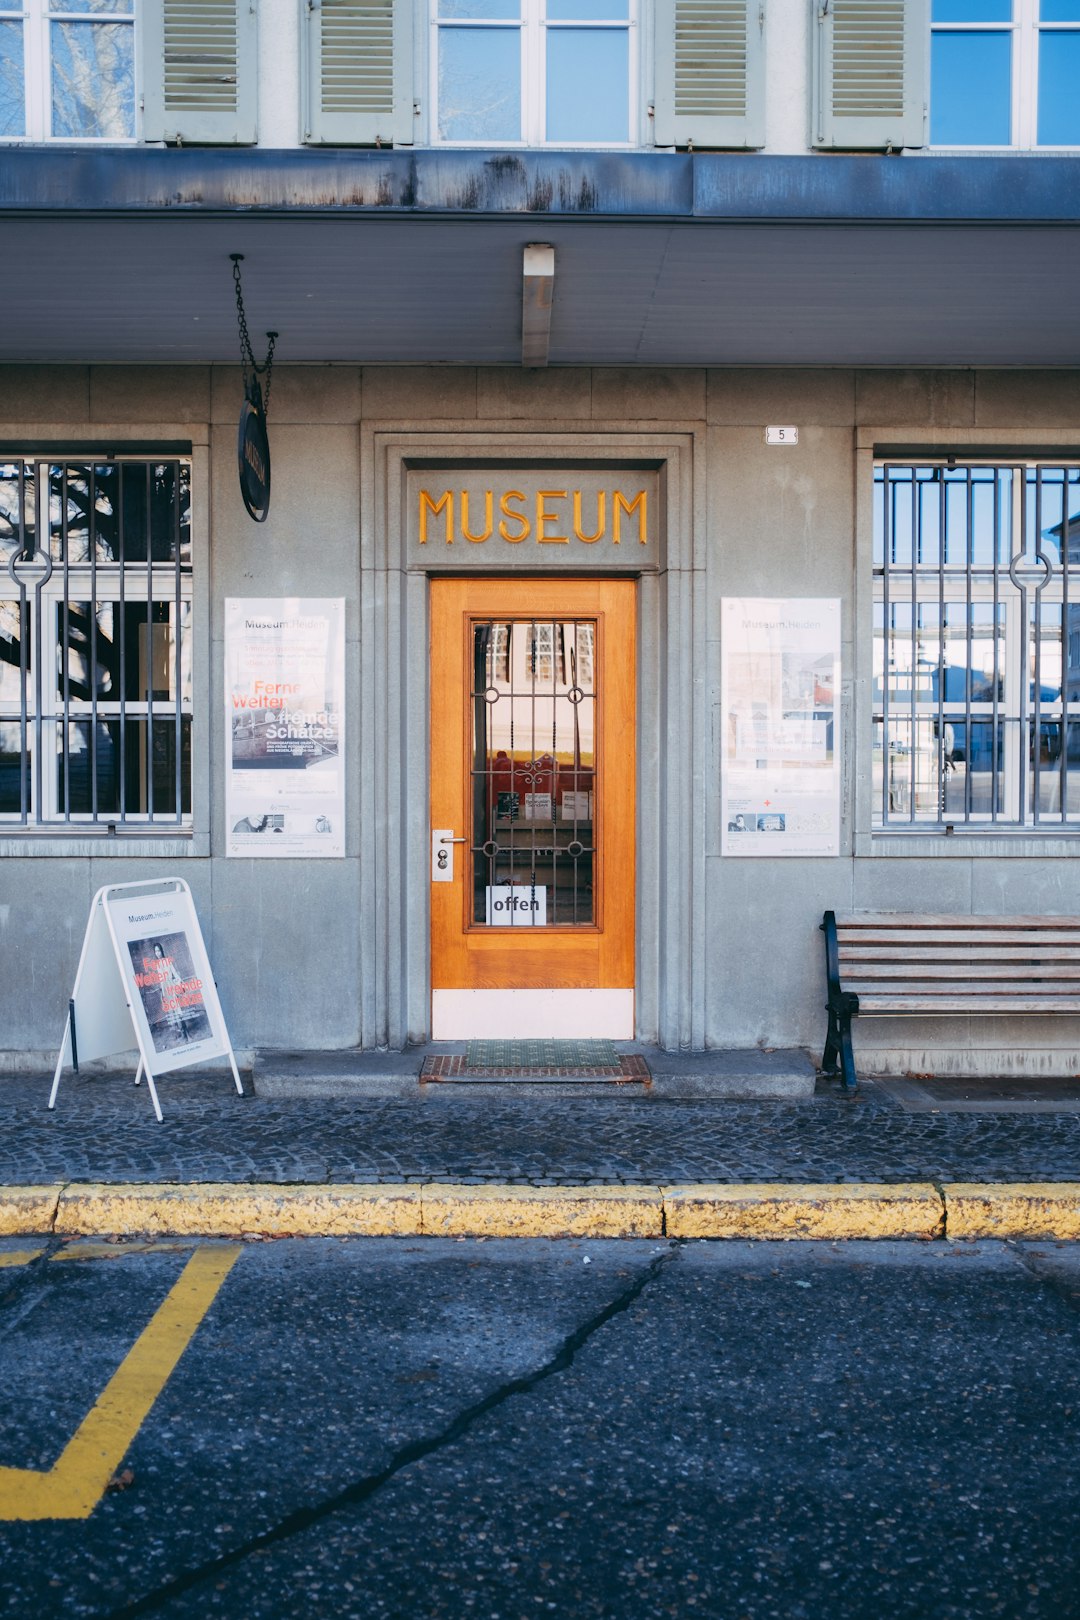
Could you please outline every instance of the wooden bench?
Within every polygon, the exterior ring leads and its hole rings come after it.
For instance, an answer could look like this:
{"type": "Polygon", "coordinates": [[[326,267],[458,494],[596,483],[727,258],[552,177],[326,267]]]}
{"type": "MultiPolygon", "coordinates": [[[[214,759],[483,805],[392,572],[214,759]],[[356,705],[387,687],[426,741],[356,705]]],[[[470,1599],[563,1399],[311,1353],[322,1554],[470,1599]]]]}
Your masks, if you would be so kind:
{"type": "Polygon", "coordinates": [[[854,1091],[857,1084],[851,1039],[852,1016],[914,1016],[1080,1014],[1080,916],[985,916],[882,912],[864,912],[841,915],[826,911],[821,925],[826,947],[828,1027],[822,1069],[834,1075],[839,1064],[845,1091],[854,1091]]]}

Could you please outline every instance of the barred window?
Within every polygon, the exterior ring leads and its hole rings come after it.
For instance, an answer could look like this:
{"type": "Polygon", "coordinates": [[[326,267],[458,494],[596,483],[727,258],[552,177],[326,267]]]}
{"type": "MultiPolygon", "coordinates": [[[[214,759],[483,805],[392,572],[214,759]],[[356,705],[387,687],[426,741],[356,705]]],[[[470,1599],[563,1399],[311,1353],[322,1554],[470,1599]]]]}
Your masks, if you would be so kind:
{"type": "Polygon", "coordinates": [[[1080,829],[1080,466],[954,462],[879,465],[875,471],[873,756],[874,824],[881,828],[1080,829]]]}
{"type": "Polygon", "coordinates": [[[192,664],[192,599],[189,465],[177,460],[114,459],[91,461],[0,459],[0,802],[0,822],[31,829],[89,825],[174,828],[191,820],[192,664]]]}

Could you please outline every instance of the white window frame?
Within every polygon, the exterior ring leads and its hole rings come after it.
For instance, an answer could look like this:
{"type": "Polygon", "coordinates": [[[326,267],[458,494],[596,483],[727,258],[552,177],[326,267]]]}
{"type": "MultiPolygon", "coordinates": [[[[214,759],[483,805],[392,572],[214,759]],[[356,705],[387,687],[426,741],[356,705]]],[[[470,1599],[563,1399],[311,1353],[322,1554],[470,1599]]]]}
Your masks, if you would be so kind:
{"type": "Polygon", "coordinates": [[[23,52],[25,131],[20,135],[0,136],[0,145],[56,143],[66,145],[132,145],[139,139],[140,99],[138,52],[136,35],[138,0],[134,0],[133,9],[127,12],[95,12],[60,9],[50,11],[50,0],[25,0],[18,6],[0,0],[0,22],[21,21],[23,28],[23,52]],[[132,28],[135,128],[131,136],[84,136],[54,135],[51,129],[52,85],[51,24],[55,22],[76,22],[86,24],[118,24],[132,28]]]}
{"type": "Polygon", "coordinates": [[[1050,22],[1040,20],[1040,0],[1012,0],[1013,19],[1008,22],[931,22],[930,89],[930,128],[933,118],[932,42],[935,34],[1007,33],[1011,39],[1011,94],[1010,111],[1011,139],[1007,144],[990,146],[980,143],[959,147],[954,143],[933,144],[934,151],[996,151],[1027,150],[1048,153],[1077,150],[1080,142],[1073,145],[1039,145],[1037,141],[1038,127],[1039,49],[1042,32],[1080,32],[1080,22],[1050,22]]]}
{"type": "MultiPolygon", "coordinates": [[[[1067,778],[1080,779],[1080,767],[1068,771],[1069,732],[1080,725],[1080,698],[1069,696],[1069,683],[1063,680],[1059,702],[1037,705],[1021,688],[1035,676],[1031,622],[1021,620],[1019,587],[1010,582],[1008,562],[999,559],[996,585],[989,581],[990,562],[975,564],[976,579],[963,563],[929,561],[914,573],[906,560],[889,570],[902,589],[888,600],[931,609],[931,626],[925,633],[931,644],[940,645],[943,630],[933,622],[934,610],[998,606],[1001,662],[995,654],[994,679],[1000,681],[1000,696],[992,700],[933,697],[929,674],[921,698],[916,688],[912,714],[918,726],[904,748],[915,774],[908,787],[940,799],[948,780],[943,748],[952,749],[948,734],[954,724],[964,725],[967,748],[976,726],[1001,728],[1000,783],[991,783],[996,813],[980,807],[968,819],[962,804],[933,816],[925,802],[913,810],[909,791],[896,803],[881,775],[889,767],[892,724],[903,738],[908,721],[906,694],[896,720],[882,727],[880,749],[870,740],[870,770],[860,782],[861,827],[869,826],[872,844],[857,837],[857,853],[910,852],[940,838],[939,852],[984,854],[1008,852],[1055,853],[1068,843],[1074,850],[1080,837],[1080,814],[1062,816],[1052,803],[1055,776],[1060,780],[1063,751],[1067,778]],[[1052,735],[1060,736],[1058,763],[1039,766],[1040,780],[1050,784],[1048,807],[1036,811],[1032,797],[1032,777],[1021,763],[1041,748],[1042,734],[1052,735]],[[1026,805],[1021,813],[1020,769],[1024,768],[1026,805]],[[887,813],[882,800],[885,791],[890,793],[887,813]]],[[[1077,469],[1080,459],[1076,453],[1027,455],[1021,450],[1015,454],[871,454],[874,509],[878,501],[878,470],[892,467],[901,473],[936,468],[963,473],[966,468],[1007,469],[1013,473],[1010,508],[1002,507],[1002,522],[1015,545],[1038,539],[1024,528],[1024,508],[1030,494],[1029,478],[1041,470],[1077,469]]],[[[877,628],[877,611],[882,599],[882,564],[875,554],[861,574],[860,594],[872,614],[868,671],[875,696],[865,704],[864,720],[881,723],[877,690],[885,675],[890,648],[889,628],[877,628]]],[[[1067,600],[1071,613],[1077,612],[1077,563],[1067,564],[1063,547],[1057,575],[1046,579],[1041,606],[1051,614],[1067,600]],[[1063,569],[1069,573],[1070,589],[1063,590],[1063,569]]],[[[1040,684],[1051,684],[1072,644],[1069,624],[1061,624],[1067,647],[1040,667],[1040,684]]],[[[864,508],[863,521],[874,529],[873,513],[864,508]]]]}
{"type": "MultiPolygon", "coordinates": [[[[209,502],[209,456],[205,445],[182,446],[162,443],[159,453],[116,442],[92,453],[66,450],[60,441],[7,454],[0,444],[0,459],[36,463],[47,461],[79,464],[106,461],[178,461],[190,466],[190,563],[179,594],[190,615],[188,641],[192,675],[190,703],[181,710],[191,721],[191,808],[180,820],[157,805],[154,820],[129,810],[126,821],[100,810],[96,823],[87,815],[25,825],[18,817],[0,816],[0,859],[8,856],[183,859],[210,855],[210,669],[211,656],[210,607],[204,514],[209,502]]],[[[175,595],[175,562],[153,564],[151,593],[154,600],[175,595]]],[[[54,577],[42,590],[43,636],[54,632],[49,595],[62,595],[62,563],[54,563],[54,577]]],[[[119,579],[119,567],[97,563],[99,600],[116,600],[111,573],[119,579]]],[[[146,601],[147,564],[141,560],[127,565],[140,584],[127,600],[146,601]]],[[[171,720],[177,710],[174,697],[155,701],[155,710],[171,720]]],[[[82,565],[72,565],[69,598],[76,599],[84,570],[82,565]]],[[[11,582],[5,567],[0,565],[0,595],[11,600],[11,582]]],[[[47,696],[43,685],[42,716],[51,702],[62,720],[62,695],[55,701],[47,696]]],[[[51,803],[55,790],[45,787],[41,804],[51,803]]],[[[85,428],[70,430],[71,440],[84,437],[85,428]]],[[[131,719],[140,719],[131,700],[126,708],[131,719]]],[[[106,704],[99,699],[99,716],[107,720],[106,704]]],[[[2,719],[10,723],[13,714],[7,705],[2,719]]],[[[72,718],[83,718],[72,708],[72,718]]]]}
{"type": "Polygon", "coordinates": [[[520,0],[519,20],[439,17],[439,0],[430,0],[429,21],[428,105],[431,109],[429,138],[432,145],[467,148],[492,144],[485,141],[456,141],[443,139],[439,133],[439,32],[441,28],[518,29],[520,37],[521,109],[522,136],[519,140],[497,142],[499,148],[518,149],[541,147],[547,149],[637,150],[645,143],[641,126],[641,0],[629,0],[628,20],[546,20],[546,0],[520,0]],[[544,132],[546,113],[546,31],[550,28],[558,30],[586,28],[628,33],[628,138],[620,142],[554,142],[547,140],[544,132]]]}

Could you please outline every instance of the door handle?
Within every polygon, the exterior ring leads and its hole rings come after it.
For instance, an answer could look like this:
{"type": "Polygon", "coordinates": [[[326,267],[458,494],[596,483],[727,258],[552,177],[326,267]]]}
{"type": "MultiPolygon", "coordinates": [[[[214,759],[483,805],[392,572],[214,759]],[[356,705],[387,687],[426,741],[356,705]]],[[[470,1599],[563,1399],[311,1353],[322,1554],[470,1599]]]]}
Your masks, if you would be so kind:
{"type": "Polygon", "coordinates": [[[454,859],[452,846],[457,843],[466,843],[467,839],[463,837],[456,837],[450,828],[432,829],[432,844],[431,881],[436,882],[452,883],[454,878],[454,859]]]}

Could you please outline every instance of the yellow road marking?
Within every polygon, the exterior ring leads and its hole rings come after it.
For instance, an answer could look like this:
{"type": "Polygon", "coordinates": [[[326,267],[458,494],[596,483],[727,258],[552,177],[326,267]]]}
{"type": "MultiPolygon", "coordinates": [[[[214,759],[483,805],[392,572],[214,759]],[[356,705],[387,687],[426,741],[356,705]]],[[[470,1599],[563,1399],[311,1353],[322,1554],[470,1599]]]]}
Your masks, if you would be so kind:
{"type": "Polygon", "coordinates": [[[7,1267],[13,1267],[28,1264],[42,1253],[42,1249],[0,1251],[0,1268],[7,1267]]]}
{"type": "Polygon", "coordinates": [[[115,1259],[134,1254],[169,1252],[188,1252],[192,1246],[190,1241],[151,1240],[130,1242],[126,1241],[122,1244],[100,1242],[90,1239],[83,1239],[70,1242],[50,1257],[52,1262],[98,1259],[115,1259]]]}
{"type": "Polygon", "coordinates": [[[240,1245],[195,1251],[173,1287],[51,1469],[45,1471],[0,1467],[0,1520],[82,1519],[89,1517],[109,1483],[240,1253],[240,1245]]]}

